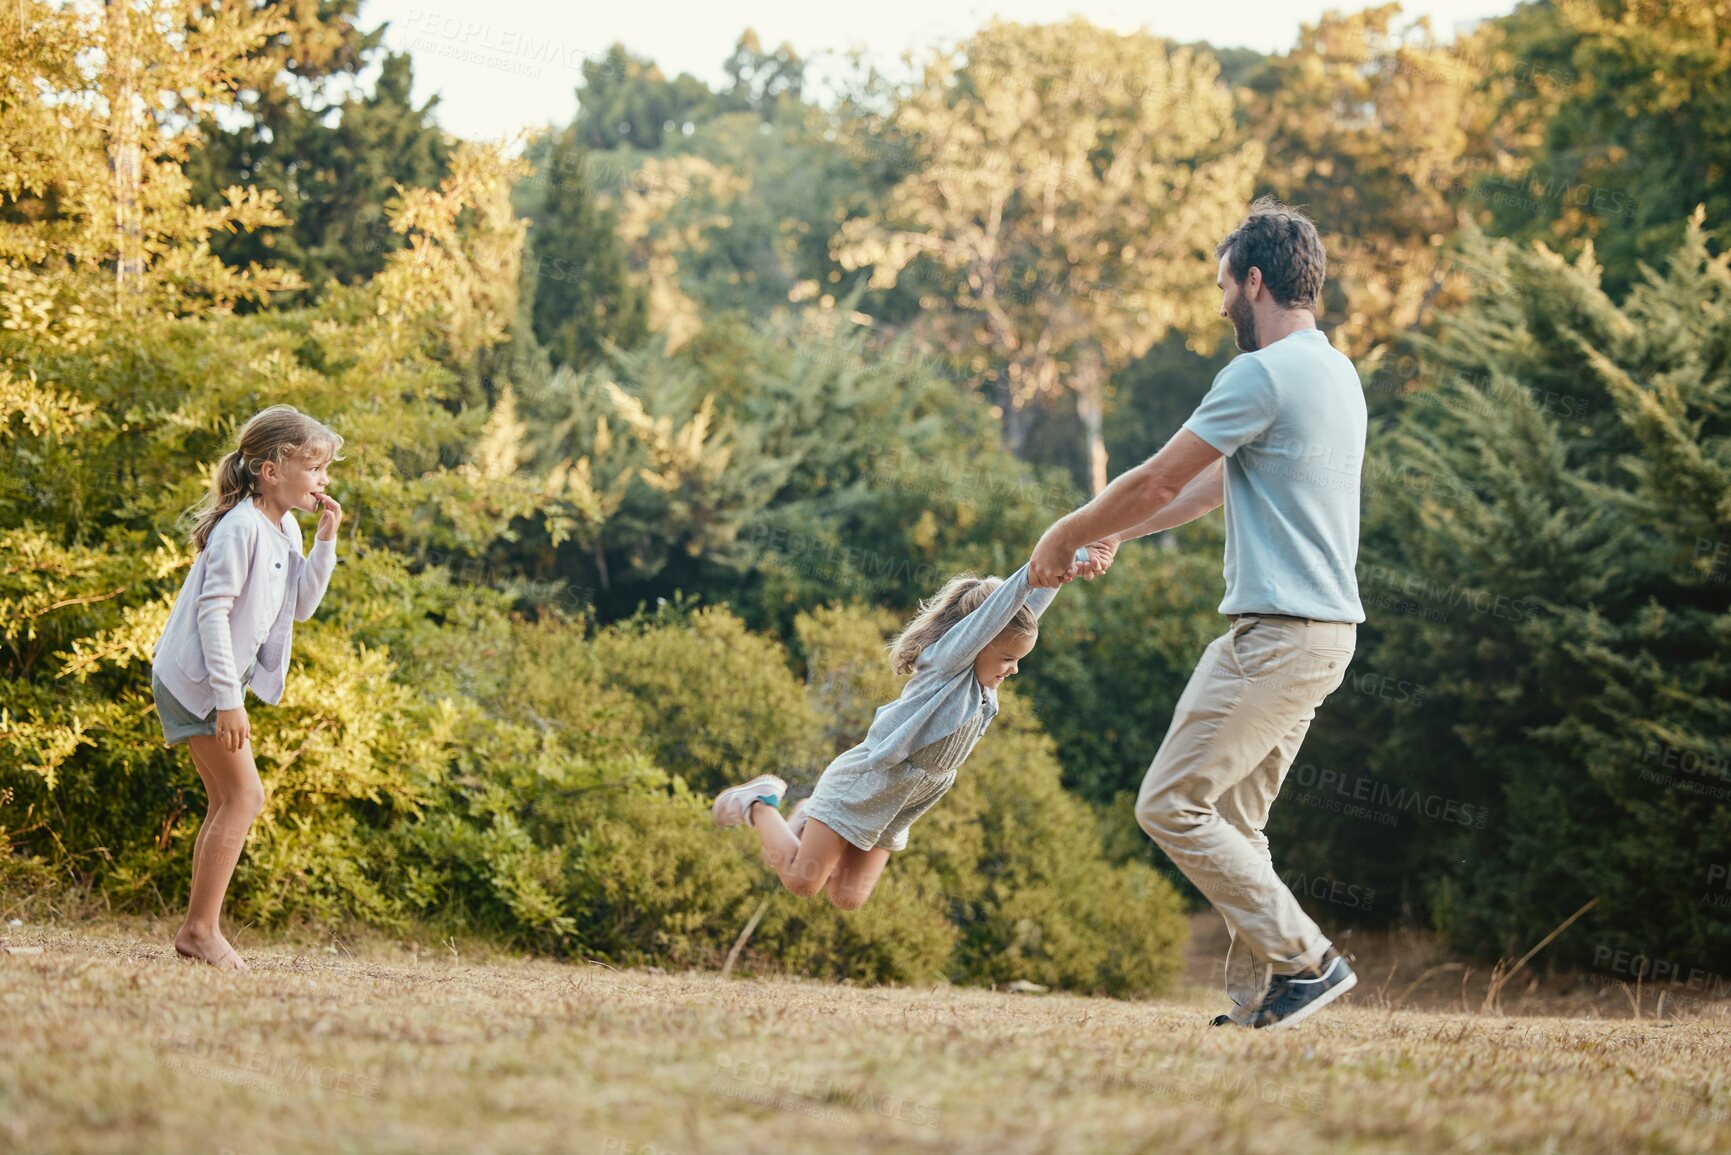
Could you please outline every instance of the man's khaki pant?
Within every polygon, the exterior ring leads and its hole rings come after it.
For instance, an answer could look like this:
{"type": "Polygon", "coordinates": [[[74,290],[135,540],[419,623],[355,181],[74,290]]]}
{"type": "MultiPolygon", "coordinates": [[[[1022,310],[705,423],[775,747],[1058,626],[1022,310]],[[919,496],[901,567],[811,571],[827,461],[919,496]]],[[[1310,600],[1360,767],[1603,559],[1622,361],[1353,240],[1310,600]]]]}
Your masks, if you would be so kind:
{"type": "Polygon", "coordinates": [[[1139,824],[1222,914],[1232,938],[1226,968],[1226,987],[1241,1016],[1256,1008],[1271,970],[1287,975],[1317,965],[1330,944],[1274,870],[1263,826],[1319,704],[1342,684],[1357,641],[1354,624],[1246,615],[1208,647],[1177,705],[1172,724],[1143,782],[1136,807],[1139,824]]]}

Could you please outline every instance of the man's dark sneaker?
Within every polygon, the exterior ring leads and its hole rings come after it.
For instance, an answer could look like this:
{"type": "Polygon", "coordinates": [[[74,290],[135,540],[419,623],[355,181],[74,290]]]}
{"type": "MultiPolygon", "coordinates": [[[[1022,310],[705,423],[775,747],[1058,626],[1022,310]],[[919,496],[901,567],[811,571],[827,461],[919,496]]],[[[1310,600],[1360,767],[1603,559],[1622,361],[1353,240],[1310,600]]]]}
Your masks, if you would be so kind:
{"type": "Polygon", "coordinates": [[[1274,975],[1260,1007],[1252,1016],[1249,1025],[1255,1028],[1280,1028],[1294,1026],[1356,986],[1356,975],[1346,961],[1334,948],[1330,947],[1315,970],[1308,970],[1292,975],[1274,975]]]}

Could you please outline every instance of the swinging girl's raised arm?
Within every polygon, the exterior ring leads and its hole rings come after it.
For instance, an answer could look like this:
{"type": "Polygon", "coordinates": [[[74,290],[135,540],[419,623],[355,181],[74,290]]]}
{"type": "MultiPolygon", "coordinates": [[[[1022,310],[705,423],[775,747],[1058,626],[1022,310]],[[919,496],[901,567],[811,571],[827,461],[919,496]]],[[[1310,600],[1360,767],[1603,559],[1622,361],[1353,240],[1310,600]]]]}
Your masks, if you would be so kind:
{"type": "Polygon", "coordinates": [[[1033,590],[1028,583],[1028,568],[1025,564],[990,593],[984,602],[928,647],[920,656],[915,667],[916,674],[932,672],[946,678],[952,677],[968,668],[983,649],[999,635],[1025,603],[1039,617],[1057,594],[1057,588],[1033,590]]]}

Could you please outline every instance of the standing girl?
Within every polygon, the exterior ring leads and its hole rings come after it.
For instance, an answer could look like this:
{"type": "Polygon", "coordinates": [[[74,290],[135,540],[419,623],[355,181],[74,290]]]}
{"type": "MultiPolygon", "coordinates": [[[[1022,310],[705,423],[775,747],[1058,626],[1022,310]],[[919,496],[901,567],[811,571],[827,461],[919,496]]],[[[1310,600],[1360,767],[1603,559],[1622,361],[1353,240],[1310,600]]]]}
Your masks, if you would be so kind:
{"type": "MultiPolygon", "coordinates": [[[[891,645],[892,664],[898,675],[912,675],[897,700],[879,708],[863,742],[837,757],[821,775],[813,794],[784,820],[778,808],[787,783],[770,773],[719,793],[711,812],[718,827],[751,823],[760,839],[762,857],[789,891],[806,898],[825,890],[833,906],[855,910],[868,899],[892,852],[906,849],[909,827],[952,787],[957,771],[999,711],[997,690],[1036,644],[1039,618],[1058,591],[1030,588],[1026,564],[1008,579],[955,576],[931,599],[891,645]]],[[[1088,550],[1077,550],[1076,563],[1084,577],[1094,573],[1088,550]]]]}
{"type": "Polygon", "coordinates": [[[275,405],[255,415],[241,430],[238,448],[222,458],[210,494],[192,511],[197,518],[191,539],[197,554],[153,654],[152,685],[166,743],[186,742],[209,797],[209,808],[194,845],[188,916],[174,939],[179,955],[225,968],[247,969],[219,929],[221,906],[247,832],[263,805],[264,795],[253,757],[243,691],[250,685],[257,697],[272,704],[281,700],[295,621],[308,620],[321,601],[335,564],[335,537],[343,514],[340,505],[325,493],[328,465],[336,459],[344,440],[326,426],[286,405],[275,405]],[[311,554],[302,556],[302,534],[293,510],[320,515],[311,554]]]}

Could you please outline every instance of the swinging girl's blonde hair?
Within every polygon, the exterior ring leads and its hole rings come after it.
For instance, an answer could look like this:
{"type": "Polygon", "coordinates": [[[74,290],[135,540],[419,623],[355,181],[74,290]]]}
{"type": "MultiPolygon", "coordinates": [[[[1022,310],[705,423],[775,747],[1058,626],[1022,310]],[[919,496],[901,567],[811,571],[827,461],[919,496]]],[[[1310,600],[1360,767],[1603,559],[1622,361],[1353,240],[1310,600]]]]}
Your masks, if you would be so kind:
{"type": "MultiPolygon", "coordinates": [[[[921,652],[981,605],[1004,580],[997,577],[980,578],[969,573],[952,577],[931,599],[922,602],[918,614],[891,643],[889,649],[895,674],[905,676],[912,673],[921,652]]],[[[1038,637],[1038,620],[1032,609],[1024,604],[998,636],[1038,637]]]]}
{"type": "Polygon", "coordinates": [[[196,550],[203,550],[220,519],[243,500],[256,493],[260,469],[267,460],[280,464],[295,457],[306,457],[315,465],[337,461],[344,439],[322,423],[286,404],[276,404],[258,413],[241,428],[238,447],[223,457],[217,468],[209,492],[188,514],[195,522],[190,538],[196,550]]]}

